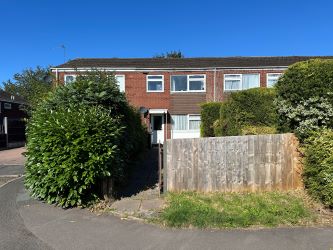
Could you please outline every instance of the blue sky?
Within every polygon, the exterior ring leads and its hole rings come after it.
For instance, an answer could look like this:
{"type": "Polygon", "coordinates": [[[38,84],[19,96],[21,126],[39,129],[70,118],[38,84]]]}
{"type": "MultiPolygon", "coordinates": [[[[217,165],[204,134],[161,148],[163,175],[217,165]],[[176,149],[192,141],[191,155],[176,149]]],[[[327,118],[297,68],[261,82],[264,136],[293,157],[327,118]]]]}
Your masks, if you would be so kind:
{"type": "Polygon", "coordinates": [[[281,0],[277,1],[261,0],[224,0],[186,1],[178,0],[150,1],[146,0],[136,1],[108,1],[96,0],[92,1],[56,0],[0,0],[0,83],[26,68],[61,64],[65,60],[60,45],[64,44],[67,48],[67,59],[82,57],[148,57],[171,50],[180,50],[188,57],[215,56],[254,56],[295,55],[333,55],[333,20],[332,15],[333,1],[325,0],[308,1],[304,0],[281,0]]]}

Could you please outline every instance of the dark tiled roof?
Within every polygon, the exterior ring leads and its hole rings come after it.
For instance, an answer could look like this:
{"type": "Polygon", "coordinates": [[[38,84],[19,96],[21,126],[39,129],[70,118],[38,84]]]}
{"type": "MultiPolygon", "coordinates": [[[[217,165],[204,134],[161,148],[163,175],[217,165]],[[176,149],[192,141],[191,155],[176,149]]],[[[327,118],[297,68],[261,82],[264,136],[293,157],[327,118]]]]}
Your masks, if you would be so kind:
{"type": "Polygon", "coordinates": [[[264,67],[284,67],[300,61],[317,58],[328,59],[333,59],[333,56],[284,56],[282,57],[227,57],[193,58],[116,58],[78,58],[57,66],[54,68],[135,68],[139,69],[142,68],[210,68],[214,67],[229,68],[241,68],[264,67]]]}
{"type": "Polygon", "coordinates": [[[26,104],[27,102],[21,97],[14,95],[11,94],[2,90],[0,90],[0,101],[15,103],[22,104],[26,104]]]}

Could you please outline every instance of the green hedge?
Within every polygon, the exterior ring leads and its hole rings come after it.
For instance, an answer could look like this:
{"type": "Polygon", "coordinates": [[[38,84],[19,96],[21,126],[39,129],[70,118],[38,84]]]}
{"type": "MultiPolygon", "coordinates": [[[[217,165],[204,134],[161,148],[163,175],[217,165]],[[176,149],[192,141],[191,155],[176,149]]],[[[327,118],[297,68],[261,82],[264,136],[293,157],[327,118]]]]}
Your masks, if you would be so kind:
{"type": "Polygon", "coordinates": [[[205,103],[201,105],[201,128],[200,126],[201,132],[201,137],[213,137],[215,136],[214,129],[214,122],[219,119],[220,114],[220,108],[222,104],[221,102],[208,102],[210,103],[205,103]]]}
{"type": "Polygon", "coordinates": [[[333,130],[325,129],[327,130],[321,130],[315,133],[306,140],[305,149],[304,179],[305,186],[311,195],[322,202],[325,206],[333,207],[333,130]]]}
{"type": "Polygon", "coordinates": [[[97,181],[101,178],[109,176],[116,181],[122,181],[128,170],[130,163],[145,149],[146,137],[145,130],[141,124],[140,116],[128,103],[124,94],[120,92],[114,76],[94,72],[86,76],[78,77],[76,81],[63,87],[59,87],[46,98],[33,112],[27,128],[27,155],[25,184],[33,196],[51,203],[55,203],[64,207],[80,205],[86,205],[97,197],[96,187],[97,181]]]}
{"type": "Polygon", "coordinates": [[[271,88],[254,88],[247,90],[231,93],[230,98],[221,106],[220,113],[220,120],[218,126],[220,130],[219,132],[215,131],[220,135],[225,136],[242,135],[244,127],[252,126],[265,127],[271,127],[270,132],[273,131],[277,123],[277,117],[276,108],[274,104],[275,90],[271,88]]]}
{"type": "Polygon", "coordinates": [[[297,63],[289,67],[280,79],[275,86],[277,93],[277,104],[279,116],[279,130],[283,132],[295,132],[298,137],[302,141],[308,137],[312,132],[322,128],[333,128],[333,60],[314,59],[312,60],[297,63]]]}
{"type": "Polygon", "coordinates": [[[321,59],[315,59],[292,64],[284,73],[275,86],[278,96],[294,105],[298,104],[300,100],[307,100],[312,97],[318,97],[316,96],[324,97],[328,97],[333,100],[332,96],[327,94],[332,93],[333,87],[333,59],[327,59],[325,60],[321,59]]]}

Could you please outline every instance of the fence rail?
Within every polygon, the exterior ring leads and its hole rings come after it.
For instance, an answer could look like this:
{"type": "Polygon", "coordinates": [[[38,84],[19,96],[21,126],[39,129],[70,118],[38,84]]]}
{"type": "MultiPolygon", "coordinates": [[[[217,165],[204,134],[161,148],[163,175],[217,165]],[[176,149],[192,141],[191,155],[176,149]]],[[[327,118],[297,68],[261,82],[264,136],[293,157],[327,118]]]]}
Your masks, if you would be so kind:
{"type": "Polygon", "coordinates": [[[180,191],[189,190],[205,192],[220,191],[234,191],[283,190],[296,189],[302,187],[301,174],[301,164],[299,158],[299,154],[297,150],[298,142],[293,134],[280,134],[276,135],[240,136],[208,138],[167,140],[164,146],[164,159],[165,163],[164,170],[164,191],[180,191]]]}

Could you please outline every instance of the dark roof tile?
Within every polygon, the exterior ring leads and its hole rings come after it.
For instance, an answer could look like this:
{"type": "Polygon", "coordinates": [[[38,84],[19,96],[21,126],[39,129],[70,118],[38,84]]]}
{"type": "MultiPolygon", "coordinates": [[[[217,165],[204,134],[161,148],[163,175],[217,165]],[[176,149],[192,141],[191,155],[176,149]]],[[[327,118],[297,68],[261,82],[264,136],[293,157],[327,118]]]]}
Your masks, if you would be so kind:
{"type": "Polygon", "coordinates": [[[7,102],[22,104],[26,104],[27,103],[22,97],[15,95],[13,95],[9,93],[2,90],[0,90],[0,101],[7,102]]]}
{"type": "Polygon", "coordinates": [[[242,68],[265,67],[285,67],[297,62],[316,58],[329,59],[333,59],[333,56],[282,56],[278,57],[218,57],[196,58],[78,58],[57,66],[54,68],[133,68],[137,69],[144,68],[211,68],[215,67],[228,68],[242,68]]]}

